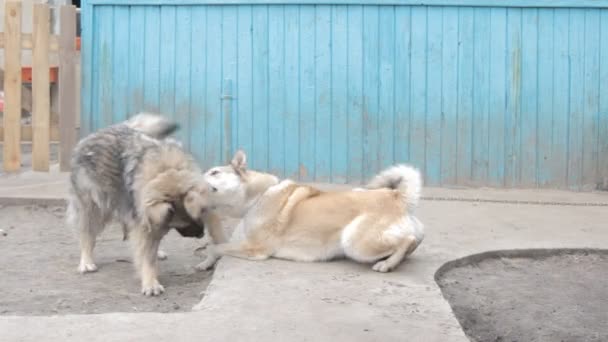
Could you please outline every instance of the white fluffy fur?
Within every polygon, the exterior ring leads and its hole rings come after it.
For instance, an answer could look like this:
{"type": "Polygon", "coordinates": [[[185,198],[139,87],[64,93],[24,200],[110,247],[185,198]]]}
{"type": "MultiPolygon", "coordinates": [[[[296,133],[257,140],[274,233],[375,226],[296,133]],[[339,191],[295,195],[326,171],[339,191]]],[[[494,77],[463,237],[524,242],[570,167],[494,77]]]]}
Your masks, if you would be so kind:
{"type": "Polygon", "coordinates": [[[367,188],[371,189],[388,188],[392,188],[397,190],[402,193],[404,201],[407,205],[409,210],[413,210],[418,205],[421,194],[422,185],[422,178],[419,170],[413,167],[405,165],[396,165],[381,172],[377,175],[368,183],[367,188]]]}

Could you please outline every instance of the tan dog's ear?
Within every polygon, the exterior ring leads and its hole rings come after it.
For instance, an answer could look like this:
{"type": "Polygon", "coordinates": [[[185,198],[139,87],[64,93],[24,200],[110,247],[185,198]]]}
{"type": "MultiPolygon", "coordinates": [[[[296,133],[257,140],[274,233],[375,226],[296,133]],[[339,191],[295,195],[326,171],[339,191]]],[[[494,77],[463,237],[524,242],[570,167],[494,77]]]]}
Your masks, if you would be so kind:
{"type": "Polygon", "coordinates": [[[238,150],[235,154],[231,162],[231,166],[237,171],[241,172],[245,172],[247,167],[246,158],[246,154],[242,150],[238,150]]]}
{"type": "Polygon", "coordinates": [[[172,218],[174,213],[174,209],[172,205],[166,202],[159,202],[153,204],[147,205],[145,209],[145,218],[147,222],[147,228],[151,231],[165,226],[172,218]]]}

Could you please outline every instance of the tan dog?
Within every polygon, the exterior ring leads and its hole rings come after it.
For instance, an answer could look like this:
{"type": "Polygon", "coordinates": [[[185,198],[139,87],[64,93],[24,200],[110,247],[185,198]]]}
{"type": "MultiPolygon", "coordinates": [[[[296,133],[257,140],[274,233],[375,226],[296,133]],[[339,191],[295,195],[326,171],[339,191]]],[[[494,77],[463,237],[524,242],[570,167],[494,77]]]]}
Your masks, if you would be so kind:
{"type": "Polygon", "coordinates": [[[297,184],[289,180],[280,181],[273,175],[247,170],[245,153],[238,151],[229,166],[213,167],[203,177],[211,189],[206,199],[219,213],[243,218],[241,225],[246,237],[244,241],[209,246],[207,258],[198,268],[211,268],[220,255],[228,255],[251,260],[262,260],[272,257],[306,262],[323,261],[344,256],[362,263],[374,263],[373,270],[380,272],[390,272],[408,255],[414,251],[424,238],[423,225],[412,214],[419,200],[422,183],[419,171],[409,166],[401,165],[392,167],[380,173],[365,188],[350,191],[324,192],[309,186],[297,184]]]}

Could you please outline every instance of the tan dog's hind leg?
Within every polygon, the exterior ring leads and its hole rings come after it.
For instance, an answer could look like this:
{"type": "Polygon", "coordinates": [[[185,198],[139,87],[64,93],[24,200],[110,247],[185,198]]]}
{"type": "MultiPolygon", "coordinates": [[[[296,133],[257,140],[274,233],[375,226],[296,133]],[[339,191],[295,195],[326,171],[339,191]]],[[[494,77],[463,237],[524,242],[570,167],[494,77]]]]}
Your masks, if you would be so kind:
{"type": "Polygon", "coordinates": [[[405,257],[415,249],[416,245],[416,239],[412,236],[407,236],[396,246],[394,251],[386,260],[380,261],[374,264],[372,268],[374,271],[381,272],[387,272],[391,271],[399,265],[405,257]]]}
{"type": "Polygon", "coordinates": [[[272,253],[270,249],[262,244],[255,243],[248,241],[242,241],[244,242],[228,243],[217,245],[212,247],[218,255],[227,255],[239,258],[244,259],[255,261],[265,260],[269,258],[272,253]]]}

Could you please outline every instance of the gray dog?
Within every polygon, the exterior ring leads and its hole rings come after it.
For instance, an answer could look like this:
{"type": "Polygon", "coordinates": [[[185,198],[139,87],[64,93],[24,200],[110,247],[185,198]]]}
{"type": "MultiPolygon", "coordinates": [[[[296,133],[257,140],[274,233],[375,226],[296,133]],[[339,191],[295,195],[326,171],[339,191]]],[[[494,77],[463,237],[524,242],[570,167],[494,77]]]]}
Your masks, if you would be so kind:
{"type": "Polygon", "coordinates": [[[157,278],[157,257],[164,257],[159,248],[160,241],[172,227],[184,236],[201,238],[204,234],[205,203],[201,190],[191,191],[199,186],[201,172],[191,156],[183,150],[178,142],[167,137],[178,128],[176,124],[159,115],[142,113],[129,120],[100,130],[84,138],[77,144],[72,157],[71,189],[68,210],[68,222],[79,230],[81,257],[79,267],[81,274],[98,270],[92,257],[97,235],[110,223],[118,223],[123,229],[124,239],[128,238],[133,241],[135,265],[141,276],[142,293],[148,296],[161,294],[164,290],[157,278]]]}

